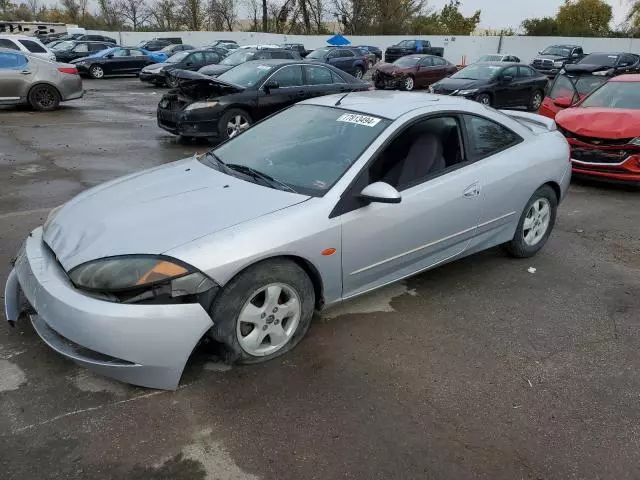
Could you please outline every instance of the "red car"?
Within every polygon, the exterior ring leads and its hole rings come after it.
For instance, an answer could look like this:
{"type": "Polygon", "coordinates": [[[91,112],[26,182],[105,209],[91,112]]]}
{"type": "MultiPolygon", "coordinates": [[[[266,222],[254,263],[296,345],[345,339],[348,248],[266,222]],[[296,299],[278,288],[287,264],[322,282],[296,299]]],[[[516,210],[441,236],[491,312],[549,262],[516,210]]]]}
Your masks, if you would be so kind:
{"type": "Polygon", "coordinates": [[[391,63],[379,63],[372,74],[372,79],[377,89],[383,89],[387,87],[404,90],[412,90],[415,88],[426,87],[456,72],[458,68],[441,57],[432,55],[418,54],[404,56],[391,63]]]}
{"type": "Polygon", "coordinates": [[[571,147],[572,167],[573,175],[593,178],[608,181],[640,185],[640,74],[618,76],[612,78],[572,108],[559,112],[555,119],[559,129],[566,137],[571,147]]]}
{"type": "Polygon", "coordinates": [[[595,89],[608,81],[608,77],[590,74],[576,75],[571,75],[564,73],[557,75],[547,95],[544,99],[538,113],[553,119],[557,113],[580,101],[595,89]]]}

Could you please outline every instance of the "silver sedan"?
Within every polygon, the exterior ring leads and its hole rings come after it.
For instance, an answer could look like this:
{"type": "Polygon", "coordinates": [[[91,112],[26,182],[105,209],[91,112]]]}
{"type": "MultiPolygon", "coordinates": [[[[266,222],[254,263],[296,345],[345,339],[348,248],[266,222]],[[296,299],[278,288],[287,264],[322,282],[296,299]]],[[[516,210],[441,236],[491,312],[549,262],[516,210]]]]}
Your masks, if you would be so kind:
{"type": "Polygon", "coordinates": [[[558,204],[564,199],[570,180],[569,147],[552,120],[532,114],[497,111],[464,99],[420,93],[366,92],[310,99],[271,117],[207,153],[118,179],[89,190],[52,211],[45,224],[29,234],[9,275],[5,298],[7,320],[15,323],[25,312],[43,341],[63,355],[98,372],[130,383],[159,388],[175,389],[192,350],[207,336],[222,344],[232,362],[253,363],[269,360],[292,349],[307,332],[315,309],[348,299],[461,257],[501,244],[515,257],[529,257],[540,251],[552,232],[558,204]]]}

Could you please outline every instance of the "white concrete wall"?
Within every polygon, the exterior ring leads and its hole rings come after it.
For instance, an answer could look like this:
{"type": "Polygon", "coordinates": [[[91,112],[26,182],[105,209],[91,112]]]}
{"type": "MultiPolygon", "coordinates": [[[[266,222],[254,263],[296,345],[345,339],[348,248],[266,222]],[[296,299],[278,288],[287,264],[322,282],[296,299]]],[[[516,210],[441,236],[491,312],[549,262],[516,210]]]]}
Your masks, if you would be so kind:
{"type": "MultiPolygon", "coordinates": [[[[383,49],[404,39],[420,38],[430,40],[433,46],[444,46],[446,59],[460,65],[465,57],[467,63],[473,62],[482,55],[493,53],[508,53],[516,55],[524,62],[529,62],[539,51],[552,44],[574,44],[583,46],[584,52],[609,51],[626,51],[640,54],[640,39],[611,38],[547,37],[506,36],[501,38],[496,36],[347,36],[354,45],[364,44],[376,46],[383,49]]],[[[240,44],[263,44],[302,43],[309,49],[324,47],[330,35],[312,36],[246,32],[223,32],[179,31],[177,32],[92,32],[114,37],[123,45],[135,45],[141,41],[158,37],[181,37],[184,43],[200,46],[221,39],[235,40],[240,44]]]]}

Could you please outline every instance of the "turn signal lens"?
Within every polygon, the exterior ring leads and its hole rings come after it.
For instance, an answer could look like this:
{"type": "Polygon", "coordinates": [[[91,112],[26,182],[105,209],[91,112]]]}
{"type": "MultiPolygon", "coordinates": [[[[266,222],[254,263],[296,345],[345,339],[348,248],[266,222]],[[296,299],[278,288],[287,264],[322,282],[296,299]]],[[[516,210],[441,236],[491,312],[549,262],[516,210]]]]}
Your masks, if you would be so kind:
{"type": "Polygon", "coordinates": [[[167,261],[161,261],[154,266],[140,277],[140,278],[136,283],[136,285],[143,285],[148,283],[152,283],[179,276],[186,274],[188,270],[182,266],[171,263],[167,261]]]}

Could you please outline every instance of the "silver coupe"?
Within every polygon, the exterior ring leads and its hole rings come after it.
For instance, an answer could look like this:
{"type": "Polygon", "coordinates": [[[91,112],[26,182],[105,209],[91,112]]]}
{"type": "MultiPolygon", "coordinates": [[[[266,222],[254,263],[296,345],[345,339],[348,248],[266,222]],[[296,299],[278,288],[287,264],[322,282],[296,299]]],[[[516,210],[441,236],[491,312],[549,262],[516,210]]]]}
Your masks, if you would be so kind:
{"type": "Polygon", "coordinates": [[[114,180],[84,192],[51,212],[44,225],[30,233],[18,254],[5,289],[6,318],[12,323],[27,315],[43,341],[64,356],[95,371],[133,384],[166,389],[176,388],[189,356],[202,339],[210,337],[222,345],[230,362],[253,363],[269,360],[292,349],[308,331],[314,310],[360,295],[436,266],[500,244],[514,257],[534,256],[547,241],[571,179],[569,147],[552,120],[522,112],[501,112],[469,100],[421,93],[378,91],[327,96],[305,101],[267,119],[207,153],[114,180]]]}

